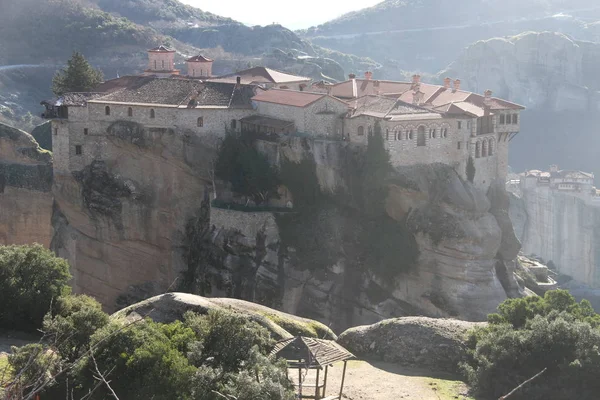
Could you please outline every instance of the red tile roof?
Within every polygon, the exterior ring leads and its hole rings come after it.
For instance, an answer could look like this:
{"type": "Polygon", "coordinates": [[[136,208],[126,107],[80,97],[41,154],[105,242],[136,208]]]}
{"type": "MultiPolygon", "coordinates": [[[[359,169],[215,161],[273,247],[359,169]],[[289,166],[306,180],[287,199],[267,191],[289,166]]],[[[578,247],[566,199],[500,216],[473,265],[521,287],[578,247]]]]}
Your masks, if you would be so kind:
{"type": "Polygon", "coordinates": [[[212,62],[215,61],[202,55],[198,55],[185,60],[188,62],[212,62]]]}
{"type": "Polygon", "coordinates": [[[272,83],[277,84],[297,82],[306,82],[311,80],[311,78],[294,75],[264,67],[256,67],[226,75],[210,79],[213,81],[223,81],[236,83],[237,77],[241,77],[241,83],[248,84],[272,83]]]}
{"type": "Polygon", "coordinates": [[[285,105],[297,107],[306,107],[315,102],[329,96],[323,93],[318,93],[295,91],[290,90],[270,89],[272,90],[263,91],[252,98],[253,101],[265,102],[285,105]]]}
{"type": "Polygon", "coordinates": [[[173,53],[176,51],[171,49],[170,49],[163,45],[158,46],[147,51],[149,52],[160,52],[169,53],[173,53]]]}

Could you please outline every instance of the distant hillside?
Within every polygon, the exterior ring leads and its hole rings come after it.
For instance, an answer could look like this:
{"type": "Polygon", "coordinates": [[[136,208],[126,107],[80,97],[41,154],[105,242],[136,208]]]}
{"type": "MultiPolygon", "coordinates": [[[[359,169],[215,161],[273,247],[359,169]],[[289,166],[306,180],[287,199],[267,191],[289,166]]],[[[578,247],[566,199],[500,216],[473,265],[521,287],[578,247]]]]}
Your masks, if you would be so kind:
{"type": "Polygon", "coordinates": [[[192,25],[205,26],[229,24],[238,24],[234,20],[216,15],[182,3],[176,0],[92,0],[100,9],[113,14],[117,14],[139,24],[145,25],[152,24],[161,28],[192,25]]]}
{"type": "Polygon", "coordinates": [[[600,5],[589,0],[532,0],[528,1],[514,0],[465,0],[458,3],[442,0],[415,0],[411,1],[387,0],[375,6],[347,14],[324,24],[298,33],[315,44],[347,53],[370,57],[385,65],[392,63],[405,70],[417,70],[433,73],[445,67],[454,60],[463,48],[478,40],[514,35],[527,31],[560,31],[581,40],[593,40],[598,37],[598,27],[590,23],[600,20],[600,5]]]}

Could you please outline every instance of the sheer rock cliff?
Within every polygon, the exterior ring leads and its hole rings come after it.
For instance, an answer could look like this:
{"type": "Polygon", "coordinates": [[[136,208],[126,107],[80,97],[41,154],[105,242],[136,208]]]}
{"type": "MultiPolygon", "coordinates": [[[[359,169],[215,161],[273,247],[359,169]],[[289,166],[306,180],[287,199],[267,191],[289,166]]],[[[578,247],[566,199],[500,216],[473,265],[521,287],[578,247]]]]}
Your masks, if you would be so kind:
{"type": "Polygon", "coordinates": [[[42,150],[31,136],[25,132],[0,124],[0,244],[27,244],[36,242],[46,246],[50,244],[52,233],[50,221],[52,216],[53,200],[51,191],[52,181],[52,157],[50,153],[42,150]]]}

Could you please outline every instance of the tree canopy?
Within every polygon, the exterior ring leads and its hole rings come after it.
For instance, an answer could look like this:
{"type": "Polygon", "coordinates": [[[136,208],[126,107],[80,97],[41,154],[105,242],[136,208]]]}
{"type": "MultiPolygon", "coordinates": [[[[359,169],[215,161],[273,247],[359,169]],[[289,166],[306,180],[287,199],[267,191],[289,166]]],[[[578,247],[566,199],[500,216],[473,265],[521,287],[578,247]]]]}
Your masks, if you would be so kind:
{"type": "Polygon", "coordinates": [[[55,95],[60,96],[66,93],[73,92],[89,92],[94,90],[103,80],[103,76],[101,71],[93,68],[81,53],[74,51],[71,58],[67,62],[67,66],[56,73],[53,79],[52,86],[52,90],[55,95]]]}

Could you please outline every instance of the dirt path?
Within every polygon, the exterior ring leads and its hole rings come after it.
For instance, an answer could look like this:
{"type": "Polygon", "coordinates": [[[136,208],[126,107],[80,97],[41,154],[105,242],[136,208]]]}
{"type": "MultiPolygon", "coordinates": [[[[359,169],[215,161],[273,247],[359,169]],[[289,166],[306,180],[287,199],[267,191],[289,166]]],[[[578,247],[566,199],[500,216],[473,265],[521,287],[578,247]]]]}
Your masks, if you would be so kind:
{"type": "MultiPolygon", "coordinates": [[[[451,377],[445,376],[432,378],[430,373],[425,371],[382,362],[350,361],[347,367],[343,400],[394,400],[398,399],[425,400],[474,400],[466,395],[467,389],[465,384],[451,377]]],[[[329,396],[339,393],[343,364],[339,363],[329,368],[328,381],[326,393],[329,396]]]]}

